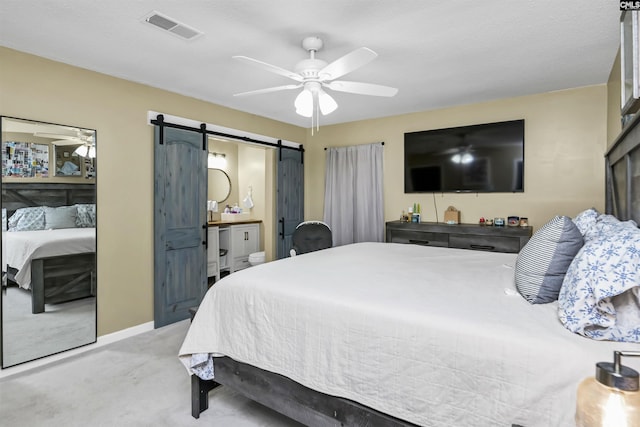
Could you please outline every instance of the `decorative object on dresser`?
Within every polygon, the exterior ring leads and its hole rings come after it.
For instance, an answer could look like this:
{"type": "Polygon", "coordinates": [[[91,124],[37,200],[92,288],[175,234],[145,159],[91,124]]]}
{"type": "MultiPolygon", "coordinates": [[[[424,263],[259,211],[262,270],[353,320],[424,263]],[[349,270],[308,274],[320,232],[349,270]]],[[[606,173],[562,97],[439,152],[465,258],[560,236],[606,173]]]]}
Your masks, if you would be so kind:
{"type": "Polygon", "coordinates": [[[499,252],[516,253],[520,251],[528,241],[532,234],[532,227],[490,227],[473,224],[462,224],[452,225],[428,222],[418,223],[404,223],[400,221],[391,221],[386,223],[386,242],[393,243],[406,243],[423,245],[499,252]]]}
{"type": "Polygon", "coordinates": [[[447,224],[459,224],[460,222],[460,211],[459,211],[453,206],[449,206],[445,212],[444,213],[444,222],[447,224]]]}

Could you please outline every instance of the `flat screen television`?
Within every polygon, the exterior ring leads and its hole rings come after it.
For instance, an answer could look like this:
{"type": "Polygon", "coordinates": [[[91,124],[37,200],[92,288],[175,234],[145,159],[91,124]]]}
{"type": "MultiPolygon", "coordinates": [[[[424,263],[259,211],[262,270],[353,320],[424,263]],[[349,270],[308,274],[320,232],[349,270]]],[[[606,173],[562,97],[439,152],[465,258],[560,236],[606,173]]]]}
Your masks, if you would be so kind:
{"type": "Polygon", "coordinates": [[[524,119],[519,120],[473,125],[460,127],[405,133],[404,140],[404,174],[405,193],[444,192],[524,192],[524,119]]]}

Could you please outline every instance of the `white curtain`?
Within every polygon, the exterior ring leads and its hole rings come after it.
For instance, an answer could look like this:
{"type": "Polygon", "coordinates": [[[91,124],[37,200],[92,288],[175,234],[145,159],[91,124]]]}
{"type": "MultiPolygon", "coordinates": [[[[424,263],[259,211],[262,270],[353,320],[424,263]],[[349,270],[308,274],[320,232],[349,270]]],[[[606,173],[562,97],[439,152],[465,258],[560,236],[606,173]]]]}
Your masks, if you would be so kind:
{"type": "Polygon", "coordinates": [[[384,242],[383,170],[383,154],[384,148],[382,143],[355,146],[328,148],[326,154],[325,192],[324,205],[324,220],[332,230],[334,246],[367,241],[384,242]]]}

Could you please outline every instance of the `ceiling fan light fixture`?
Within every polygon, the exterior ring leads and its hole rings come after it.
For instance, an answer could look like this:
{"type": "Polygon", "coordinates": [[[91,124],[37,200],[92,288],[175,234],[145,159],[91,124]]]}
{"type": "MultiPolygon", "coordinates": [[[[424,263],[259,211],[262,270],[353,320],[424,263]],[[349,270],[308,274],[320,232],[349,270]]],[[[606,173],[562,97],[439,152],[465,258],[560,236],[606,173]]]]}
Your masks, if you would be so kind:
{"type": "Polygon", "coordinates": [[[338,106],[335,100],[328,94],[324,90],[320,89],[319,92],[318,101],[320,110],[323,115],[327,115],[331,113],[336,110],[338,106]]]}
{"type": "Polygon", "coordinates": [[[295,100],[294,105],[296,109],[296,113],[304,117],[312,117],[313,113],[313,95],[311,91],[306,88],[299,93],[295,100]]]}
{"type": "Polygon", "coordinates": [[[89,152],[89,147],[88,149],[87,145],[79,145],[74,152],[74,154],[76,154],[82,157],[86,157],[89,152]]]}

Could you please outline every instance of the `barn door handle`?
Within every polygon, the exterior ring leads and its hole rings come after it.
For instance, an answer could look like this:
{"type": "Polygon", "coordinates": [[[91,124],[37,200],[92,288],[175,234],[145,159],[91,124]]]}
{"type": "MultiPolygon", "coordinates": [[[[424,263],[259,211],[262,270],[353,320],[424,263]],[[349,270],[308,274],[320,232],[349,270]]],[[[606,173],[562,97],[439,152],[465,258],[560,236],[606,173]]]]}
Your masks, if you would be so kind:
{"type": "Polygon", "coordinates": [[[208,228],[207,224],[206,224],[202,226],[204,231],[204,242],[203,240],[202,244],[205,245],[205,249],[208,249],[208,228]]]}
{"type": "Polygon", "coordinates": [[[281,229],[280,233],[279,234],[282,240],[286,239],[285,238],[285,234],[284,225],[285,220],[283,216],[279,221],[281,229]]]}

